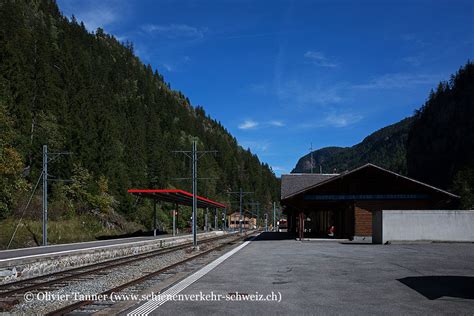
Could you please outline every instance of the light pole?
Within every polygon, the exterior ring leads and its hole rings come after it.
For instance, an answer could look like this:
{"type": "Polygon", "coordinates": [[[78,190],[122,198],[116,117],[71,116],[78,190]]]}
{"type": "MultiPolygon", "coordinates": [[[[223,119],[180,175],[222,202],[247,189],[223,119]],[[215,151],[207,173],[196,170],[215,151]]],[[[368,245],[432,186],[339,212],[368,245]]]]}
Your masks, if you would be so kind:
{"type": "Polygon", "coordinates": [[[258,225],[259,217],[259,208],[260,202],[253,202],[249,204],[252,206],[252,210],[255,205],[256,207],[256,228],[258,231],[259,223],[258,225]]]}
{"type": "Polygon", "coordinates": [[[47,189],[48,167],[48,152],[47,145],[43,145],[43,190],[42,194],[43,202],[43,221],[42,225],[43,233],[43,238],[42,242],[43,246],[47,246],[47,233],[48,211],[48,206],[47,189]]]}
{"type": "Polygon", "coordinates": [[[196,249],[197,247],[197,233],[196,229],[197,221],[197,180],[196,172],[197,166],[196,147],[196,142],[194,139],[192,149],[192,192],[193,196],[192,203],[192,227],[193,241],[193,245],[196,249]]]}
{"type": "Polygon", "coordinates": [[[273,231],[276,231],[276,202],[273,202],[273,231]]]}
{"type": "Polygon", "coordinates": [[[244,192],[242,188],[242,186],[239,191],[235,192],[226,192],[229,194],[238,194],[239,196],[239,209],[240,213],[239,220],[239,232],[241,235],[243,231],[242,228],[242,210],[243,196],[245,195],[255,193],[253,192],[244,192]]]}
{"type": "MultiPolygon", "coordinates": [[[[197,151],[197,140],[194,139],[192,143],[192,151],[173,151],[176,153],[181,153],[191,158],[192,166],[192,178],[191,176],[192,184],[192,224],[193,246],[196,250],[197,246],[197,179],[198,181],[197,172],[197,162],[200,157],[207,153],[217,153],[217,151],[197,151]]],[[[199,178],[202,179],[209,179],[207,178],[199,178]]],[[[183,179],[189,179],[188,177],[183,179]]]]}
{"type": "Polygon", "coordinates": [[[43,229],[42,243],[43,247],[48,245],[47,229],[48,219],[48,180],[68,182],[72,180],[48,179],[49,174],[48,173],[48,162],[56,158],[61,155],[69,155],[73,153],[68,152],[48,153],[48,146],[43,144],[43,151],[42,158],[43,156],[42,171],[42,178],[43,190],[42,194],[43,214],[42,231],[43,229]]]}

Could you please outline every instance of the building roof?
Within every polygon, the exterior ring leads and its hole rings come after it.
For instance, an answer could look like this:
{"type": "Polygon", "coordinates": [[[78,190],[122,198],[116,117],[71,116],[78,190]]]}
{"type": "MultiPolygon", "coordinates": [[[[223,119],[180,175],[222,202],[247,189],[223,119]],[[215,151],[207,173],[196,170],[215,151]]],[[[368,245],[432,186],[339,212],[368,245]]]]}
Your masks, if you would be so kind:
{"type": "MultiPolygon", "coordinates": [[[[450,196],[451,198],[455,198],[459,199],[460,197],[447,191],[443,190],[427,184],[419,181],[396,173],[373,164],[369,163],[362,166],[341,174],[332,176],[315,183],[294,191],[284,197],[282,194],[282,199],[286,199],[300,194],[312,189],[337,180],[358,172],[364,169],[369,168],[374,168],[378,170],[404,179],[422,186],[443,194],[450,196]]],[[[282,191],[283,189],[283,178],[282,180],[282,191]]]]}
{"type": "MultiPolygon", "coordinates": [[[[159,190],[151,189],[129,189],[128,192],[138,196],[144,197],[166,202],[170,202],[188,206],[192,206],[193,194],[183,190],[175,189],[157,189],[159,190]]],[[[196,195],[197,201],[197,208],[227,208],[227,206],[218,202],[202,197],[196,195]]]]}
{"type": "MultiPolygon", "coordinates": [[[[227,215],[229,217],[240,217],[240,212],[236,211],[237,212],[233,212],[227,215]]],[[[242,217],[245,218],[254,218],[251,216],[247,216],[250,214],[247,212],[242,212],[242,217]]],[[[252,215],[251,213],[250,215],[252,215]]]]}
{"type": "Polygon", "coordinates": [[[310,187],[334,177],[339,174],[329,174],[307,173],[296,173],[294,174],[285,174],[281,176],[281,199],[284,199],[294,194],[295,193],[307,188],[310,187]]]}

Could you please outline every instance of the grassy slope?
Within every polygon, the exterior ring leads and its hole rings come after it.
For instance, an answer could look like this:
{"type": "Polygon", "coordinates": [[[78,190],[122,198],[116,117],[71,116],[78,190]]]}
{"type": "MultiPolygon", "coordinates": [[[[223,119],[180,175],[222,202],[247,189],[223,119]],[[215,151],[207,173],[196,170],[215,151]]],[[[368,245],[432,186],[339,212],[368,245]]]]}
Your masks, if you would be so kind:
{"type": "MultiPolygon", "coordinates": [[[[106,228],[94,215],[80,215],[72,218],[63,220],[49,221],[48,226],[48,239],[50,244],[59,244],[75,242],[89,241],[94,240],[100,236],[110,236],[130,233],[144,228],[136,223],[126,222],[123,228],[106,228]]],[[[26,219],[22,221],[20,225],[10,249],[17,248],[40,246],[42,239],[42,224],[41,220],[26,219]]],[[[6,249],[14,230],[18,223],[18,219],[13,218],[9,218],[0,222],[0,249],[6,249]]]]}

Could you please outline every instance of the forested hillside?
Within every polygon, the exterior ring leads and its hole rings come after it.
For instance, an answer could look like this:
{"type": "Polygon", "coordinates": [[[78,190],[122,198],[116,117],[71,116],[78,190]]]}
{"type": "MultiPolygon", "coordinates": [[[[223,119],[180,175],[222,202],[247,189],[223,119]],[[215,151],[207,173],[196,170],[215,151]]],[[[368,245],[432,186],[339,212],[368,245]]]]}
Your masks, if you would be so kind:
{"type": "MultiPolygon", "coordinates": [[[[441,82],[435,91],[431,92],[425,104],[411,117],[377,131],[366,138],[360,143],[350,148],[332,147],[323,148],[313,152],[315,172],[319,172],[319,165],[323,165],[323,172],[340,172],[351,169],[370,162],[438,187],[449,190],[461,196],[461,203],[464,208],[474,208],[474,124],[472,120],[474,116],[474,64],[469,61],[447,82],[441,82]]],[[[299,160],[293,172],[310,172],[310,153],[299,160]]]]}
{"type": "MultiPolygon", "coordinates": [[[[216,156],[208,155],[198,162],[199,176],[213,179],[199,182],[199,194],[230,203],[226,190],[242,188],[256,192],[251,198],[265,206],[278,199],[278,180],[268,165],[260,162],[257,156],[239,146],[235,138],[217,121],[208,116],[202,107],[193,105],[181,92],[172,90],[159,72],[135,57],[132,43],[122,43],[99,28],[95,33],[89,33],[81,22],[63,17],[55,2],[46,0],[30,1],[2,0],[0,6],[0,220],[19,214],[21,208],[41,172],[42,145],[47,143],[50,152],[67,151],[74,154],[60,157],[50,163],[50,212],[52,220],[90,212],[105,214],[114,212],[149,226],[150,206],[143,201],[137,201],[125,191],[130,188],[180,188],[190,190],[190,182],[175,179],[190,176],[189,161],[181,155],[173,154],[172,150],[190,150],[193,137],[198,138],[198,149],[218,150],[216,156]],[[73,182],[53,181],[72,178],[73,182]]],[[[38,194],[27,213],[32,218],[40,218],[40,198],[38,194]]],[[[169,221],[169,213],[160,213],[161,223],[169,221]]]]}
{"type": "Polygon", "coordinates": [[[473,120],[474,114],[474,66],[473,62],[469,62],[450,78],[449,82],[443,82],[438,85],[436,91],[432,91],[426,103],[415,115],[415,120],[408,139],[407,155],[408,171],[411,176],[426,182],[446,189],[450,189],[461,195],[463,206],[467,208],[474,208],[474,124],[473,120]]]}
{"type": "MultiPolygon", "coordinates": [[[[313,172],[319,172],[321,166],[323,173],[338,173],[355,168],[369,162],[402,174],[407,174],[406,161],[406,143],[408,135],[413,119],[407,118],[397,123],[386,127],[377,131],[365,138],[362,142],[351,147],[326,147],[313,151],[313,172]]],[[[292,173],[307,173],[311,171],[311,153],[300,158],[292,173]]]]}

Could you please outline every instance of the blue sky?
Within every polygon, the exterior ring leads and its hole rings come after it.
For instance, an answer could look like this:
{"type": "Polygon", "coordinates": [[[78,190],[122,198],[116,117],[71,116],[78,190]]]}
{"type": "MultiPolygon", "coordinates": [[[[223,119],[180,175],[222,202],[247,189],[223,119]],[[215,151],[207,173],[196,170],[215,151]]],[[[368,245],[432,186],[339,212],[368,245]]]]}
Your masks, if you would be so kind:
{"type": "Polygon", "coordinates": [[[121,40],[133,42],[136,53],[144,63],[149,63],[161,73],[174,89],[182,91],[194,105],[202,105],[211,116],[221,122],[238,140],[241,145],[249,148],[272,167],[277,175],[290,172],[300,157],[308,153],[311,142],[314,149],[329,146],[352,146],[374,131],[409,116],[424,103],[431,88],[435,88],[440,80],[445,80],[469,59],[474,58],[474,3],[470,1],[265,1],[226,0],[206,1],[143,0],[137,1],[113,0],[58,0],[59,7],[66,16],[75,15],[91,31],[101,27],[121,40]]]}

